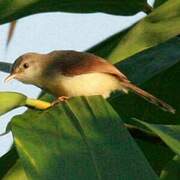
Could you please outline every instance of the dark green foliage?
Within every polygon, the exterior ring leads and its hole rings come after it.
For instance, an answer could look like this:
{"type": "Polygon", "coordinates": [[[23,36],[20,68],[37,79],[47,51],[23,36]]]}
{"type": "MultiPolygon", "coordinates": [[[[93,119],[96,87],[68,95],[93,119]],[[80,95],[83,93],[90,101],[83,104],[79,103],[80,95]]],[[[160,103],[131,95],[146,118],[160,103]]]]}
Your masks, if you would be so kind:
{"type": "MultiPolygon", "coordinates": [[[[23,0],[0,0],[0,23],[2,24],[29,15],[36,13],[57,11],[83,13],[101,12],[119,15],[131,15],[141,10],[150,14],[124,31],[118,33],[89,49],[88,51],[104,57],[109,61],[114,63],[134,83],[139,85],[151,93],[172,105],[176,108],[176,115],[165,112],[146,102],[142,99],[130,93],[129,95],[115,94],[106,101],[99,97],[76,97],[65,103],[60,104],[52,108],[43,111],[31,109],[19,116],[14,117],[7,128],[12,130],[15,143],[13,147],[7,154],[0,158],[0,179],[9,180],[23,179],[48,180],[60,179],[133,179],[157,179],[157,175],[164,180],[175,180],[179,179],[180,166],[179,160],[180,146],[180,118],[180,98],[179,94],[180,90],[180,39],[178,35],[180,34],[180,0],[155,0],[155,8],[151,14],[151,9],[147,4],[145,0],[121,1],[100,1],[95,0],[87,2],[81,0],[77,1],[65,0],[66,1],[34,0],[29,1],[23,0]],[[123,122],[128,123],[129,131],[125,128],[123,122]],[[135,134],[132,133],[131,127],[135,128],[135,134]],[[130,131],[134,138],[129,133],[130,131]]],[[[12,109],[27,104],[27,99],[24,95],[15,93],[0,92],[0,114],[3,114],[12,109]]],[[[11,64],[0,61],[0,71],[9,72],[11,64]]],[[[44,92],[40,99],[48,101],[52,101],[52,97],[44,92]]]]}
{"type": "Polygon", "coordinates": [[[106,101],[99,97],[82,98],[74,98],[69,101],[43,112],[37,111],[29,111],[22,116],[18,116],[13,119],[11,124],[13,133],[15,138],[15,142],[27,174],[32,179],[57,179],[61,178],[74,179],[75,176],[78,179],[86,179],[87,177],[90,179],[118,179],[120,176],[123,179],[156,179],[156,176],[150,168],[147,162],[121,122],[121,120],[106,101]],[[140,171],[143,167],[144,171],[140,171]]]}
{"type": "Polygon", "coordinates": [[[73,0],[66,0],[62,1],[56,0],[51,1],[49,0],[33,0],[29,1],[25,0],[13,0],[15,1],[7,0],[1,0],[0,3],[0,24],[8,22],[25,16],[37,13],[46,12],[55,12],[59,11],[64,12],[85,13],[101,12],[119,15],[132,15],[142,10],[148,12],[152,9],[147,5],[146,0],[130,0],[132,1],[126,0],[111,1],[107,0],[86,0],[88,1],[80,0],[75,1],[73,0]]]}

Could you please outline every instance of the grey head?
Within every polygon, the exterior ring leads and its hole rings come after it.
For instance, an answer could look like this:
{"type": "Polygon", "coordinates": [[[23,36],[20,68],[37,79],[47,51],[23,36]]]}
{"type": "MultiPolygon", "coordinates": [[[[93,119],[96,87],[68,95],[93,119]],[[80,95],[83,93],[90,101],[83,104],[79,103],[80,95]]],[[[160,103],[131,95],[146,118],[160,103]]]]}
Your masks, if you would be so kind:
{"type": "Polygon", "coordinates": [[[22,82],[27,84],[31,84],[38,85],[38,84],[40,80],[39,78],[40,78],[42,72],[43,60],[45,60],[45,54],[31,53],[27,53],[23,55],[22,55],[16,59],[12,66],[10,75],[4,80],[7,81],[8,81],[12,79],[16,79],[22,82]]]}

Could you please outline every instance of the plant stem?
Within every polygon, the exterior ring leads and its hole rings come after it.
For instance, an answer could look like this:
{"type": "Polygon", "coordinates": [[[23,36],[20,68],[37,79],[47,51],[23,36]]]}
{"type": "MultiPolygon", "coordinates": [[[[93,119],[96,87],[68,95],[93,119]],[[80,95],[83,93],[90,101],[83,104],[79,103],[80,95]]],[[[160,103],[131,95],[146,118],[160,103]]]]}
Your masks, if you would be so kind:
{"type": "Polygon", "coordinates": [[[26,106],[31,107],[42,110],[44,110],[50,107],[51,107],[51,103],[40,100],[29,98],[27,98],[26,102],[26,106]]]}
{"type": "Polygon", "coordinates": [[[153,7],[152,7],[148,4],[147,3],[144,7],[143,11],[147,14],[149,14],[153,11],[153,7]]]}

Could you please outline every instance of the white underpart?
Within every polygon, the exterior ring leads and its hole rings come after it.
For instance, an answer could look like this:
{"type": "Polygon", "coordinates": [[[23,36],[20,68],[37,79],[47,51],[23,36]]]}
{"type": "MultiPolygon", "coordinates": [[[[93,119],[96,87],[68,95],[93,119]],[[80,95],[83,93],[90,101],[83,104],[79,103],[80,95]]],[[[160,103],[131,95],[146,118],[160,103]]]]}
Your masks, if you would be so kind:
{"type": "Polygon", "coordinates": [[[101,95],[105,98],[109,97],[112,92],[117,90],[121,91],[121,90],[127,93],[127,89],[125,89],[121,86],[120,81],[116,77],[109,74],[101,73],[88,73],[90,74],[75,75],[77,76],[70,77],[62,75],[61,75],[55,80],[56,82],[56,92],[53,92],[53,85],[51,91],[58,96],[62,96],[62,95],[70,97],[77,96],[86,96],[97,95],[101,95]]]}

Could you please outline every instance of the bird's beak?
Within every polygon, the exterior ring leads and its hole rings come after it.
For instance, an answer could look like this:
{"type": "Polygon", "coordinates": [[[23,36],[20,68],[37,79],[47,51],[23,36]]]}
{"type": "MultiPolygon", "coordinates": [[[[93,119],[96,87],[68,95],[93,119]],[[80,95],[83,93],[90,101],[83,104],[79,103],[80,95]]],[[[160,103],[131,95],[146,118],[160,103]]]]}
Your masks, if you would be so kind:
{"type": "Polygon", "coordinates": [[[16,77],[16,74],[11,74],[5,78],[4,81],[6,84],[8,82],[16,77]]]}

